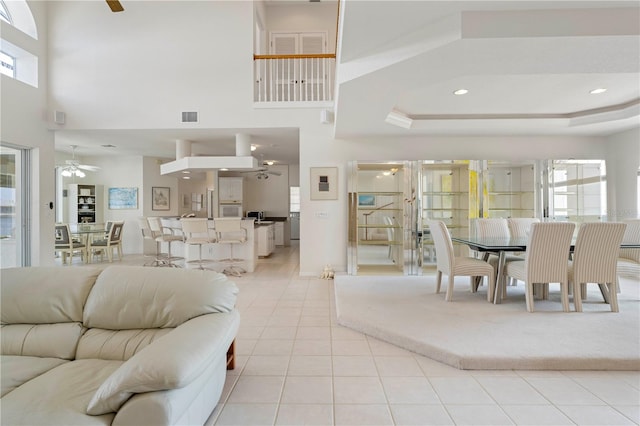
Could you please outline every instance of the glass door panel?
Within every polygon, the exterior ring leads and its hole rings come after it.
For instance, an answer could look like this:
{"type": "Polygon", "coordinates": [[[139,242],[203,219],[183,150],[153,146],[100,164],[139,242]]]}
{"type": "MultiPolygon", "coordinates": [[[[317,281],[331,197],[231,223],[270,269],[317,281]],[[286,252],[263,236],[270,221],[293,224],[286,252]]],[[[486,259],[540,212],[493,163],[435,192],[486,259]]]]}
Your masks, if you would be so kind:
{"type": "Polygon", "coordinates": [[[606,211],[606,175],[605,162],[601,160],[552,160],[549,172],[549,216],[554,220],[579,222],[601,221],[606,211]]]}

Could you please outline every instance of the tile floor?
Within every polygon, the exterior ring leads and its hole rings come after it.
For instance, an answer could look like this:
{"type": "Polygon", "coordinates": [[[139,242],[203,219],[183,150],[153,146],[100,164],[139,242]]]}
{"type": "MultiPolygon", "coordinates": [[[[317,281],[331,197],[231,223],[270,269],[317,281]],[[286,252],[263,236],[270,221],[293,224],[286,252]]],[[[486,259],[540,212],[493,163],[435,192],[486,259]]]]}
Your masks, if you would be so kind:
{"type": "MultiPolygon", "coordinates": [[[[234,280],[240,288],[238,305],[242,318],[236,345],[237,355],[236,370],[229,371],[220,403],[206,425],[561,425],[631,425],[640,423],[640,372],[596,371],[472,371],[458,370],[338,325],[336,320],[332,281],[298,276],[298,250],[295,246],[276,249],[269,259],[260,259],[255,272],[234,280]]],[[[126,256],[124,262],[142,264],[141,257],[126,256]]]]}

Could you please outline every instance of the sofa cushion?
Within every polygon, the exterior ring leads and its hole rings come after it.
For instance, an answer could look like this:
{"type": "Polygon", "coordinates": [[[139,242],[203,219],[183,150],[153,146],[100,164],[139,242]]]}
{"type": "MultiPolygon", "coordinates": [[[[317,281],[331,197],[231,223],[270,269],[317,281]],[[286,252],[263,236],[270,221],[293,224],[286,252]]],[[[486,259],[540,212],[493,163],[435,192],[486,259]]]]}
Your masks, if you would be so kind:
{"type": "Polygon", "coordinates": [[[173,328],[155,329],[113,330],[98,329],[94,328],[89,330],[81,337],[76,354],[76,359],[84,359],[89,358],[125,361],[159,338],[173,330],[173,328]]]}
{"type": "Polygon", "coordinates": [[[1,401],[2,405],[2,425],[63,425],[67,426],[74,425],[90,426],[95,425],[110,425],[114,417],[113,413],[97,416],[87,415],[86,410],[87,405],[95,391],[106,378],[120,366],[121,362],[117,361],[91,360],[78,360],[67,362],[36,377],[4,396],[1,401]]]}
{"type": "Polygon", "coordinates": [[[0,375],[1,387],[1,397],[24,383],[32,379],[61,364],[69,361],[58,358],[45,358],[26,356],[20,356],[2,355],[0,358],[0,371],[3,373],[0,375]]]}
{"type": "Polygon", "coordinates": [[[81,322],[83,317],[83,306],[100,270],[96,268],[27,267],[29,268],[8,268],[1,271],[2,284],[0,288],[1,294],[1,305],[0,316],[2,324],[45,324],[69,322],[81,322]]]}
{"type": "Polygon", "coordinates": [[[71,322],[67,323],[47,324],[7,324],[2,326],[0,337],[2,351],[2,355],[16,355],[46,357],[53,357],[65,359],[74,359],[78,342],[84,330],[81,323],[77,322],[71,322]]]}
{"type": "Polygon", "coordinates": [[[197,317],[183,324],[134,355],[104,381],[91,400],[87,409],[87,414],[98,415],[116,411],[135,393],[181,388],[187,385],[206,370],[209,365],[219,357],[225,357],[228,347],[236,335],[239,323],[239,314],[235,311],[225,314],[214,314],[197,317]]]}
{"type": "Polygon", "coordinates": [[[194,317],[205,314],[219,312],[229,312],[234,308],[238,290],[237,286],[224,275],[216,272],[208,271],[180,269],[154,268],[139,266],[108,266],[98,277],[85,305],[83,322],[86,328],[97,328],[117,330],[176,327],[194,317]]]}

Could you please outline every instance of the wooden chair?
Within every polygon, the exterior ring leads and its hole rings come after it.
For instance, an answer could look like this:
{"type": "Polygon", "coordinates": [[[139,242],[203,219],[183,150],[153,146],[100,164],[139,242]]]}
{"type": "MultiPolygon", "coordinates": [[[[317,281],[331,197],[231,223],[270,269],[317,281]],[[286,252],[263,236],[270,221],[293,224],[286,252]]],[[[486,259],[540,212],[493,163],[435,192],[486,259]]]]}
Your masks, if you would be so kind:
{"type": "Polygon", "coordinates": [[[87,246],[83,243],[72,238],[72,235],[68,224],[55,224],[55,252],[61,253],[62,259],[62,263],[66,264],[67,255],[69,258],[69,264],[72,264],[73,256],[74,254],[79,253],[81,256],[83,262],[87,263],[87,246]]]}
{"type": "Polygon", "coordinates": [[[617,257],[627,224],[621,223],[604,223],[594,222],[592,223],[583,223],[579,228],[573,256],[573,261],[569,263],[568,276],[569,281],[573,286],[574,303],[576,311],[582,312],[582,301],[586,296],[586,283],[597,283],[605,301],[610,304],[611,312],[618,312],[617,289],[617,257]]]}
{"type": "Polygon", "coordinates": [[[100,239],[89,242],[89,260],[92,261],[95,254],[100,254],[101,260],[102,262],[104,253],[106,250],[109,262],[113,262],[113,250],[117,249],[119,260],[122,260],[122,230],[124,225],[124,221],[113,221],[106,239],[100,239]]]}
{"type": "Polygon", "coordinates": [[[568,279],[568,261],[573,233],[575,228],[575,223],[532,223],[527,244],[525,260],[513,261],[506,264],[505,275],[525,282],[525,294],[527,309],[530,313],[534,311],[534,298],[533,289],[535,284],[546,286],[550,283],[560,283],[562,304],[565,312],[569,312],[568,279]]]}
{"type": "Polygon", "coordinates": [[[437,272],[436,293],[440,293],[442,274],[448,274],[448,283],[445,300],[451,302],[453,294],[454,276],[471,276],[471,291],[476,293],[477,287],[474,277],[478,277],[487,276],[489,283],[487,297],[487,301],[492,301],[493,297],[495,282],[494,269],[490,264],[482,260],[470,257],[454,256],[453,244],[445,223],[441,221],[427,221],[435,246],[437,263],[437,272]]]}

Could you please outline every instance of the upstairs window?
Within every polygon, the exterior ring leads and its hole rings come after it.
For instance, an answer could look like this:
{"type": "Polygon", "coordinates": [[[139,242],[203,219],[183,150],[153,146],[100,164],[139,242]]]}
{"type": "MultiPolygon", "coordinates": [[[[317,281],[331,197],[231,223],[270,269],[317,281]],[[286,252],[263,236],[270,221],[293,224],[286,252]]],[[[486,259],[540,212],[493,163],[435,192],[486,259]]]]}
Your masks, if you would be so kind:
{"type": "Polygon", "coordinates": [[[9,12],[4,1],[0,0],[0,19],[10,24],[13,24],[10,13],[9,12]]]}
{"type": "Polygon", "coordinates": [[[16,61],[15,58],[0,50],[0,73],[8,76],[15,79],[15,65],[16,61]]]}

